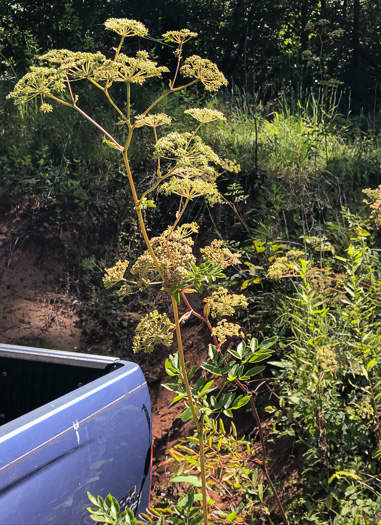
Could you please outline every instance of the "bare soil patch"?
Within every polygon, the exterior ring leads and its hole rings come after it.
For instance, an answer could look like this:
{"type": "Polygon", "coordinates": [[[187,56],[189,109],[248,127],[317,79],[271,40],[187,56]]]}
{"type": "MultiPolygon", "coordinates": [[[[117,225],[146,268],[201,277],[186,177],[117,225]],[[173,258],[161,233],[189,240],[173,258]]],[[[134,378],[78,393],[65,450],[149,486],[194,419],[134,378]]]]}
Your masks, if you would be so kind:
{"type": "MultiPolygon", "coordinates": [[[[67,243],[71,236],[64,233],[57,236],[30,236],[30,219],[22,205],[15,205],[12,209],[3,210],[0,214],[0,342],[4,344],[13,344],[70,351],[89,352],[94,345],[96,351],[102,351],[102,341],[88,346],[82,333],[89,320],[83,318],[83,313],[88,311],[78,296],[73,297],[68,291],[67,243]]],[[[122,348],[115,347],[113,355],[138,362],[144,371],[150,389],[153,417],[154,467],[162,465],[168,449],[178,437],[182,424],[176,417],[181,410],[180,406],[171,407],[172,394],[160,385],[167,380],[163,364],[169,349],[163,347],[151,354],[134,354],[123,346],[122,348]]],[[[188,360],[200,363],[205,355],[205,332],[202,327],[189,323],[184,332],[184,341],[188,360]]],[[[165,467],[160,466],[160,474],[154,474],[153,479],[158,493],[168,485],[165,479],[165,467]]],[[[121,313],[133,325],[137,323],[142,314],[136,311],[121,313]]]]}

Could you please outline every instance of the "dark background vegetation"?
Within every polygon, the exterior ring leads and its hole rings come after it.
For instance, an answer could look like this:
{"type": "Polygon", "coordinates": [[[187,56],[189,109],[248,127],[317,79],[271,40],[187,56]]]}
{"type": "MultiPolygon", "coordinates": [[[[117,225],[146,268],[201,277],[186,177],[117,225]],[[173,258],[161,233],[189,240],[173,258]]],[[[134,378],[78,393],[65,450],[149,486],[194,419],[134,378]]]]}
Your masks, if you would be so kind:
{"type": "MultiPolygon", "coordinates": [[[[380,1],[340,0],[308,0],[272,1],[226,0],[130,1],[64,0],[60,2],[35,2],[2,0],[0,7],[1,46],[4,57],[13,58],[17,72],[22,73],[37,52],[43,52],[54,47],[85,50],[104,49],[111,41],[104,40],[103,23],[107,18],[120,16],[142,20],[150,29],[151,37],[155,39],[168,30],[187,27],[200,33],[192,49],[216,62],[230,82],[248,90],[262,90],[269,98],[283,89],[305,89],[314,85],[319,81],[333,79],[345,83],[346,88],[351,91],[351,110],[373,110],[380,93],[381,68],[380,63],[381,46],[380,1]],[[318,30],[318,36],[311,36],[311,24],[325,19],[329,24],[318,30]],[[306,60],[305,51],[311,51],[315,57],[310,61],[306,60]],[[342,28],[343,35],[334,32],[342,28]],[[320,61],[324,64],[321,72],[320,61]]],[[[169,60],[168,48],[148,40],[161,60],[169,60]]]]}
{"type": "Polygon", "coordinates": [[[171,29],[187,27],[200,33],[190,50],[207,57],[216,62],[230,82],[230,89],[234,86],[256,93],[265,100],[273,100],[279,93],[293,90],[298,93],[323,82],[340,82],[347,94],[347,112],[375,111],[380,94],[381,55],[380,1],[341,0],[337,1],[315,1],[309,0],[282,2],[253,2],[246,0],[206,1],[200,0],[158,1],[114,1],[101,2],[95,0],[51,2],[14,2],[2,0],[0,6],[0,46],[3,58],[12,61],[16,70],[12,72],[3,62],[1,69],[3,79],[16,73],[20,77],[33,61],[36,53],[42,53],[52,48],[67,48],[72,50],[109,51],[112,44],[112,35],[104,36],[103,23],[108,17],[121,16],[143,20],[150,29],[150,36],[139,44],[150,47],[160,60],[166,62],[171,60],[171,48],[154,41],[163,33],[171,29]]]}

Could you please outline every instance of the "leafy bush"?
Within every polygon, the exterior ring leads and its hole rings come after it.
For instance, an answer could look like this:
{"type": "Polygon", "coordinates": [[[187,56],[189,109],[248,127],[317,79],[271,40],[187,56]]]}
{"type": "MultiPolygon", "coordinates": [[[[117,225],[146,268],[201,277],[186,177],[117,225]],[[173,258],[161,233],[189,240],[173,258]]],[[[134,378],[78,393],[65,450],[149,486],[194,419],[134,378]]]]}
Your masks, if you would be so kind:
{"type": "MultiPolygon", "coordinates": [[[[293,279],[295,292],[282,298],[281,323],[289,327],[293,336],[284,342],[283,360],[270,363],[280,371],[275,372],[279,395],[279,406],[267,408],[275,413],[274,433],[279,436],[293,436],[303,449],[304,472],[306,479],[303,496],[299,501],[298,511],[311,521],[320,520],[324,523],[331,518],[334,523],[355,523],[360,515],[364,523],[374,523],[380,519],[381,495],[378,480],[381,436],[380,429],[381,366],[380,279],[381,265],[368,230],[369,225],[345,211],[349,225],[346,236],[340,235],[340,244],[331,243],[331,255],[325,255],[322,266],[310,258],[301,257],[297,262],[285,261],[284,270],[277,278],[293,279]]],[[[333,227],[330,234],[337,239],[338,229],[333,227]]]]}

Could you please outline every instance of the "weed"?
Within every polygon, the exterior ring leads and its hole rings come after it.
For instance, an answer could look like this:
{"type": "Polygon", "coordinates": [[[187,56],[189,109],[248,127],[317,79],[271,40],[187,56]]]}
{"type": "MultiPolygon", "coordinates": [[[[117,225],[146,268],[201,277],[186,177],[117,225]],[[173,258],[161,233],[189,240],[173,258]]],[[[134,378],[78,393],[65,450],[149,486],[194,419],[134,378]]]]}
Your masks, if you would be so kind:
{"type": "Polygon", "coordinates": [[[280,370],[276,373],[280,394],[274,433],[292,436],[304,447],[304,470],[310,495],[303,503],[306,509],[315,509],[311,514],[305,509],[305,515],[322,520],[332,519],[334,523],[345,523],[344,517],[362,515],[364,523],[373,523],[379,516],[380,495],[375,473],[378,469],[376,460],[380,444],[380,341],[379,302],[380,292],[379,281],[380,269],[379,260],[372,248],[368,229],[357,217],[345,212],[352,233],[349,237],[349,245],[338,248],[333,259],[326,255],[324,267],[318,267],[312,259],[301,258],[296,262],[287,262],[283,275],[294,281],[295,294],[283,298],[282,322],[289,326],[293,335],[289,341],[282,361],[270,363],[280,370]],[[346,499],[347,489],[352,494],[357,503],[350,512],[346,499]]]}

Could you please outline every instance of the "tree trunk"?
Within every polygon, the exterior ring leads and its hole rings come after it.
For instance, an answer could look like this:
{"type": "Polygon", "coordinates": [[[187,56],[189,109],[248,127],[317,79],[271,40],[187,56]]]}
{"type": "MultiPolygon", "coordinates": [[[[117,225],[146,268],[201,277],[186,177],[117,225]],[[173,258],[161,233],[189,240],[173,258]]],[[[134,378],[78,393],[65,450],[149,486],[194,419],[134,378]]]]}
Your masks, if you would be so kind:
{"type": "Polygon", "coordinates": [[[359,69],[360,63],[360,23],[361,11],[360,0],[354,0],[353,11],[353,29],[352,33],[353,53],[353,59],[352,64],[354,72],[359,69]]]}

